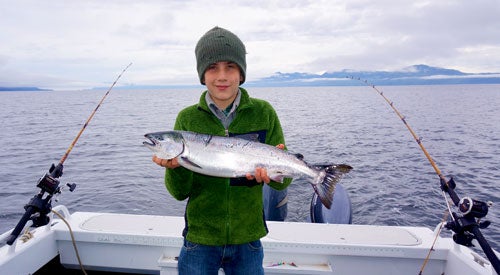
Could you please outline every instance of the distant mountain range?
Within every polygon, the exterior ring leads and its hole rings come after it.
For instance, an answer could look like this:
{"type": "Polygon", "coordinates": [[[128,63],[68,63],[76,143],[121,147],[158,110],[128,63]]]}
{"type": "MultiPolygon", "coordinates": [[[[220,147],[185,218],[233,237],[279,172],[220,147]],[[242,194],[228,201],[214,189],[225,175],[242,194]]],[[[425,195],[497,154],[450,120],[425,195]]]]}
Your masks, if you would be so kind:
{"type": "MultiPolygon", "coordinates": [[[[414,65],[398,71],[366,71],[344,70],[337,72],[327,72],[320,74],[302,73],[298,72],[294,73],[284,73],[278,72],[271,76],[252,81],[248,81],[243,85],[251,87],[304,86],[354,86],[365,85],[360,80],[365,81],[374,85],[430,85],[453,84],[500,84],[500,73],[466,73],[456,70],[436,67],[432,67],[427,65],[414,65]]],[[[157,89],[168,88],[199,87],[199,85],[127,85],[125,86],[117,86],[116,89],[157,89]]],[[[35,87],[0,87],[0,91],[46,91],[49,89],[42,89],[35,87]]],[[[93,89],[106,89],[110,87],[96,87],[93,89]]]]}
{"type": "Polygon", "coordinates": [[[4,87],[0,86],[0,91],[51,91],[51,89],[43,89],[36,87],[4,87]]]}
{"type": "Polygon", "coordinates": [[[364,85],[360,80],[365,80],[374,85],[429,85],[452,84],[500,84],[500,73],[465,73],[457,70],[434,67],[423,65],[414,65],[398,71],[365,71],[343,70],[339,72],[328,72],[321,74],[299,73],[277,73],[269,77],[263,78],[257,81],[246,83],[250,86],[351,86],[364,85]]]}

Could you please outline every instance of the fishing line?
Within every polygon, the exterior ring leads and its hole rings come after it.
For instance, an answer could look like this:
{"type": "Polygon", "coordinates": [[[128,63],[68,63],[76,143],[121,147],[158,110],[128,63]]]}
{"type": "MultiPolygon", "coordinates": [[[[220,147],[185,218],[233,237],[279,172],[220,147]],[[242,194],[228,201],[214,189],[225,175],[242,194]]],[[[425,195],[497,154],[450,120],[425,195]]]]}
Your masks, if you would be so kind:
{"type": "MultiPolygon", "coordinates": [[[[447,186],[448,182],[443,175],[441,171],[424,146],[422,142],[422,138],[418,136],[406,120],[406,119],[398,110],[395,106],[393,102],[386,97],[383,92],[378,89],[375,85],[369,83],[365,79],[364,81],[359,78],[350,77],[351,79],[360,81],[368,86],[372,87],[378,94],[382,96],[384,100],[388,103],[393,110],[405,125],[423,152],[427,159],[430,163],[434,169],[440,180],[444,181],[447,186]]],[[[452,211],[446,196],[445,191],[441,191],[445,199],[449,213],[452,214],[452,211]]],[[[453,220],[453,215],[451,215],[451,216],[453,220]]]]}
{"type": "MultiPolygon", "coordinates": [[[[477,240],[486,256],[490,261],[496,272],[500,274],[500,261],[482,234],[480,230],[489,226],[491,222],[487,221],[480,222],[481,218],[485,217],[492,203],[479,201],[466,197],[460,199],[454,190],[456,185],[452,177],[448,181],[441,171],[424,146],[421,139],[415,132],[407,122],[405,118],[388,98],[375,85],[371,84],[366,80],[362,80],[358,77],[348,76],[346,78],[357,80],[374,89],[378,94],[382,96],[405,125],[415,140],[434,169],[440,180],[441,190],[446,203],[447,209],[450,215],[452,221],[446,223],[445,227],[454,232],[453,239],[456,243],[466,246],[473,246],[472,241],[477,240]],[[458,207],[460,214],[453,212],[446,194],[448,194],[453,201],[454,205],[458,207]]],[[[422,274],[424,268],[430,257],[430,252],[425,260],[421,270],[419,274],[422,274]]],[[[436,232],[439,236],[442,227],[436,232]]],[[[429,250],[433,251],[434,243],[429,250]]]]}
{"type": "Polygon", "coordinates": [[[68,148],[65,153],[60,160],[58,163],[62,165],[65,161],[75,145],[93,117],[104,101],[112,89],[123,74],[132,64],[131,62],[129,65],[127,65],[112,84],[100,101],[96,107],[90,115],[68,148]]]}
{"type": "Polygon", "coordinates": [[[51,210],[52,213],[56,215],[64,222],[67,227],[69,231],[72,243],[75,253],[77,259],[81,270],[84,275],[87,275],[87,273],[84,267],[78,250],[73,231],[70,225],[66,219],[59,213],[57,211],[51,210]]]}
{"type": "Polygon", "coordinates": [[[422,150],[430,163],[439,177],[441,179],[445,179],[437,165],[432,158],[426,149],[423,145],[422,140],[413,130],[407,122],[404,116],[398,111],[394,105],[394,103],[387,98],[382,91],[379,90],[375,85],[369,84],[366,80],[364,81],[358,78],[355,78],[351,77],[351,79],[356,79],[362,82],[371,87],[381,95],[384,99],[391,107],[398,116],[402,121],[410,132],[415,140],[422,150]]]}

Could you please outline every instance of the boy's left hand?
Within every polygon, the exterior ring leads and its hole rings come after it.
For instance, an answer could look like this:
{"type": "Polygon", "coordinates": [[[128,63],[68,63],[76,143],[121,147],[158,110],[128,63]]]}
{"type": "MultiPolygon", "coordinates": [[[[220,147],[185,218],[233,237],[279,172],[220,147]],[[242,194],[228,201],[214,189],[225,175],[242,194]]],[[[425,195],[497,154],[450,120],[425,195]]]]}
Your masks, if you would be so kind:
{"type": "MultiPolygon", "coordinates": [[[[246,178],[249,180],[253,180],[255,179],[258,183],[262,183],[263,182],[267,184],[268,184],[272,181],[271,180],[267,174],[267,172],[266,168],[258,167],[255,170],[254,175],[252,175],[249,173],[247,173],[246,178]]],[[[276,147],[283,150],[285,147],[285,145],[283,144],[278,144],[276,147]]]]}
{"type": "Polygon", "coordinates": [[[271,180],[270,179],[267,174],[267,170],[266,169],[261,167],[257,167],[255,170],[254,175],[252,175],[249,173],[247,173],[246,178],[249,180],[253,180],[255,179],[258,183],[262,183],[263,182],[267,184],[269,184],[271,180]]]}

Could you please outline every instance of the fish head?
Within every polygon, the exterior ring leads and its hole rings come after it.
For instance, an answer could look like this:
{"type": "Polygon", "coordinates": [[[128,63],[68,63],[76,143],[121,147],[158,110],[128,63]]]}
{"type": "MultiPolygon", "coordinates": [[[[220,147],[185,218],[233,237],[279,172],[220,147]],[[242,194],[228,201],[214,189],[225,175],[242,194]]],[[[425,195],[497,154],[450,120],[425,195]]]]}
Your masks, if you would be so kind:
{"type": "Polygon", "coordinates": [[[164,132],[158,132],[145,134],[145,137],[150,141],[144,141],[143,145],[150,149],[158,157],[164,159],[171,159],[176,157],[180,155],[184,152],[184,139],[181,132],[173,131],[166,131],[164,132]]]}

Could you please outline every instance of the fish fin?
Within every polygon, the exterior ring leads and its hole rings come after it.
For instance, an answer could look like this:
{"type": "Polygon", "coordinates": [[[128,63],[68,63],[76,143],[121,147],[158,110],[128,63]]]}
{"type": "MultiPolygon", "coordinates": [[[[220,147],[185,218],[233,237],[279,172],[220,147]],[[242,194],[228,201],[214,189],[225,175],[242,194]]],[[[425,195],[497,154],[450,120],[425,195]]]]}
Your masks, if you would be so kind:
{"type": "Polygon", "coordinates": [[[288,195],[286,195],[275,207],[275,208],[279,208],[285,206],[287,204],[288,200],[288,195]]]}
{"type": "Polygon", "coordinates": [[[323,205],[328,209],[330,209],[333,201],[333,197],[335,190],[336,185],[340,180],[344,174],[348,173],[352,168],[351,166],[343,164],[338,165],[317,165],[313,167],[317,169],[326,172],[320,183],[312,184],[315,191],[318,195],[323,205]]]}
{"type": "Polygon", "coordinates": [[[345,164],[336,164],[338,165],[334,165],[330,166],[330,168],[343,174],[350,172],[353,168],[352,166],[345,164]]]}
{"type": "Polygon", "coordinates": [[[278,175],[270,177],[271,180],[275,182],[283,183],[283,181],[285,177],[282,175],[278,175]]]}
{"type": "Polygon", "coordinates": [[[200,169],[202,169],[202,167],[188,159],[187,157],[181,157],[182,160],[188,164],[192,166],[196,167],[200,169]]]}
{"type": "Polygon", "coordinates": [[[276,182],[283,183],[285,177],[282,171],[278,170],[270,170],[268,171],[267,172],[269,177],[272,181],[276,182]]]}
{"type": "Polygon", "coordinates": [[[304,158],[304,156],[303,155],[299,153],[295,153],[294,156],[298,159],[303,160],[304,158]]]}

